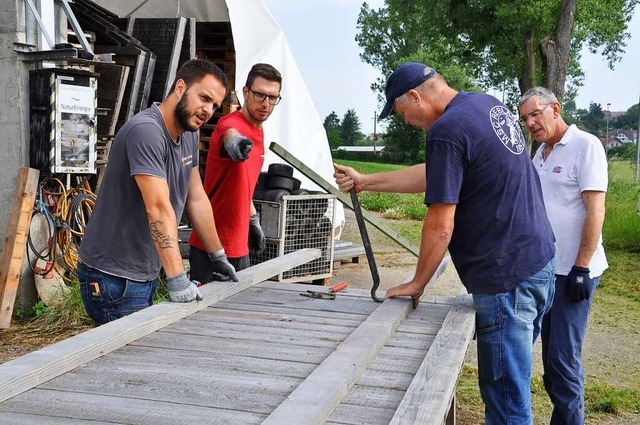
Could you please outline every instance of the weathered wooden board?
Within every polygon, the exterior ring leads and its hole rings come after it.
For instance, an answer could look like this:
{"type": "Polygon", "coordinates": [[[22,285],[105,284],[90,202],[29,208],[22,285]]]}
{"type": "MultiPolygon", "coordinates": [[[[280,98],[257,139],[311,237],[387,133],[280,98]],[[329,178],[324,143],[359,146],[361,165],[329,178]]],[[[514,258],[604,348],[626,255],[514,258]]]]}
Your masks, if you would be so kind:
{"type": "Polygon", "coordinates": [[[442,328],[422,364],[414,380],[393,417],[391,424],[432,424],[436,419],[441,423],[445,421],[455,392],[455,385],[461,370],[464,354],[460,347],[467,347],[474,333],[475,316],[470,295],[460,296],[443,324],[442,328]],[[438,387],[439,391],[432,390],[438,387]]]}
{"type": "Polygon", "coordinates": [[[6,236],[3,245],[2,257],[0,261],[0,328],[8,328],[10,324],[17,292],[27,240],[38,183],[39,171],[28,167],[21,167],[18,171],[13,199],[11,199],[12,209],[7,224],[6,236]]]}
{"type": "Polygon", "coordinates": [[[239,282],[213,282],[201,288],[204,301],[188,303],[174,303],[166,302],[152,306],[128,316],[91,330],[6,363],[0,366],[0,402],[92,360],[173,323],[218,301],[241,291],[295,265],[299,265],[319,257],[320,250],[304,249],[260,264],[238,273],[239,282]]]}
{"type": "Polygon", "coordinates": [[[142,399],[96,395],[92,396],[89,401],[82,394],[70,391],[58,391],[44,390],[36,388],[3,403],[0,411],[4,424],[13,424],[5,421],[4,412],[29,414],[33,418],[39,418],[40,424],[49,422],[50,418],[63,418],[69,422],[74,418],[77,423],[92,424],[95,419],[110,423],[125,424],[173,425],[179,423],[205,425],[258,424],[267,415],[240,411],[232,411],[196,405],[192,403],[161,402],[142,399]],[[47,412],[46,416],[42,414],[36,415],[32,412],[47,412]]]}
{"type": "MultiPolygon", "coordinates": [[[[441,401],[444,413],[448,410],[468,339],[455,337],[472,333],[474,314],[455,303],[455,297],[424,297],[415,311],[408,298],[391,299],[379,304],[371,300],[369,291],[349,288],[340,292],[335,300],[309,299],[298,294],[318,286],[264,282],[255,286],[247,285],[239,291],[229,282],[204,285],[205,296],[204,304],[183,317],[134,340],[126,345],[78,365],[0,403],[0,419],[3,423],[117,423],[151,425],[168,423],[259,424],[388,424],[406,400],[419,400],[406,405],[410,411],[441,401]],[[430,382],[429,391],[436,395],[424,401],[422,382],[430,382]],[[434,350],[445,350],[433,355],[434,350]]],[[[433,416],[420,416],[421,423],[443,424],[440,410],[433,416]]]]}
{"type": "Polygon", "coordinates": [[[183,39],[187,22],[185,18],[180,17],[175,19],[147,18],[135,18],[132,35],[151,51],[155,54],[155,65],[152,74],[147,106],[149,102],[162,102],[174,80],[183,43],[183,39]]]}

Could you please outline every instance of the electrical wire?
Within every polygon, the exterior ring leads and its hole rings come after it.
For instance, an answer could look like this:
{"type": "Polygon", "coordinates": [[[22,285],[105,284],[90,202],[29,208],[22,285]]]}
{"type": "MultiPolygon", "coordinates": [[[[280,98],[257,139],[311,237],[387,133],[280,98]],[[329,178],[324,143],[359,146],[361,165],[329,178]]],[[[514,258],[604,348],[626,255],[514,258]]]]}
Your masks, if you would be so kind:
{"type": "Polygon", "coordinates": [[[78,250],[88,222],[96,202],[96,195],[92,192],[88,182],[89,177],[85,177],[76,187],[66,189],[62,181],[52,176],[44,179],[41,183],[41,202],[52,211],[51,215],[55,226],[55,236],[50,244],[49,260],[54,264],[55,269],[64,280],[71,281],[70,275],[75,275],[77,270],[78,250]],[[55,252],[59,253],[53,256],[55,252]]]}
{"type": "Polygon", "coordinates": [[[27,240],[29,249],[26,250],[27,260],[30,268],[35,274],[46,275],[53,269],[55,260],[55,247],[57,234],[55,220],[53,216],[43,201],[43,197],[42,184],[39,184],[38,197],[35,201],[34,210],[32,214],[32,220],[39,215],[43,216],[46,224],[47,232],[47,244],[39,253],[31,237],[31,232],[28,233],[27,240]],[[31,262],[30,252],[33,252],[37,259],[40,259],[46,262],[47,266],[45,270],[36,269],[35,262],[31,262]]]}

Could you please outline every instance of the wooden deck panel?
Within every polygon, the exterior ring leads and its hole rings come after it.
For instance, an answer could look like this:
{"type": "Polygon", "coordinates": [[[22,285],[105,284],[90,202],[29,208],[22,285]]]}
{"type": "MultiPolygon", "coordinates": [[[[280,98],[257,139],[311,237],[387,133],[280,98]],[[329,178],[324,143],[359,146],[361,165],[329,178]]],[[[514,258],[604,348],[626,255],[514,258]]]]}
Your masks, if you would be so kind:
{"type": "Polygon", "coordinates": [[[434,304],[414,311],[398,328],[395,334],[386,344],[384,348],[396,348],[393,352],[381,350],[376,359],[368,368],[354,386],[348,397],[344,399],[326,424],[348,424],[353,423],[352,412],[357,406],[359,412],[365,412],[373,408],[382,410],[379,414],[367,417],[366,423],[370,425],[383,424],[388,424],[393,417],[396,408],[406,393],[422,363],[424,358],[430,349],[440,328],[439,324],[443,321],[451,309],[451,304],[434,304]],[[398,349],[403,350],[410,347],[414,352],[413,356],[397,357],[398,349]]]}
{"type": "Polygon", "coordinates": [[[348,288],[338,294],[335,300],[309,299],[298,294],[308,289],[318,290],[317,286],[262,282],[215,302],[112,351],[0,403],[0,423],[88,423],[161,424],[167,423],[248,424],[313,424],[388,424],[404,403],[412,411],[414,403],[405,400],[419,400],[418,405],[425,404],[413,392],[417,381],[426,382],[438,373],[422,371],[433,365],[454,378],[438,379],[437,398],[446,403],[453,390],[468,341],[457,329],[439,329],[443,325],[473,330],[472,315],[451,297],[425,297],[416,311],[407,299],[386,300],[382,305],[373,302],[368,291],[348,288]],[[441,351],[430,355],[435,347],[441,351]]]}

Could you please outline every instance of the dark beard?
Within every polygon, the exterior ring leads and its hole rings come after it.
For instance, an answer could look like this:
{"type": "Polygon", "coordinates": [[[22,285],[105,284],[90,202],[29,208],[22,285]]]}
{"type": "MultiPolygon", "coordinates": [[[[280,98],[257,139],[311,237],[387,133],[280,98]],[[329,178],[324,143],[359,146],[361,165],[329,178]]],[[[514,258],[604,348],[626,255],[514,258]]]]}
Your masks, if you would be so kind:
{"type": "Polygon", "coordinates": [[[176,106],[175,111],[175,115],[181,127],[186,131],[193,132],[199,129],[197,126],[190,124],[189,119],[191,115],[188,110],[188,106],[186,100],[186,91],[185,93],[176,106]]]}

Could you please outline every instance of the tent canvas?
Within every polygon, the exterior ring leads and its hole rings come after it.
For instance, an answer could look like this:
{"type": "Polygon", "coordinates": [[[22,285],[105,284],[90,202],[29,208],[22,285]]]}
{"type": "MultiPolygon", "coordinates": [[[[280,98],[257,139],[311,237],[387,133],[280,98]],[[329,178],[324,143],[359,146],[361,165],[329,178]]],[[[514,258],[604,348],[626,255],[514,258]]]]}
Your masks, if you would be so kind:
{"type": "MultiPolygon", "coordinates": [[[[272,64],[283,74],[282,100],[264,126],[266,148],[272,140],[278,143],[325,179],[334,185],[332,156],[324,127],[282,30],[262,0],[178,0],[174,1],[160,0],[93,0],[98,4],[121,17],[158,18],[194,17],[199,22],[230,22],[236,53],[236,93],[241,93],[247,75],[252,65],[260,62],[272,64]]],[[[336,220],[333,228],[341,228],[344,223],[344,213],[342,205],[339,201],[336,205],[336,220]]],[[[270,151],[265,156],[264,170],[273,162],[285,162],[270,151]]],[[[303,188],[320,189],[305,177],[296,172],[295,176],[301,180],[303,188]]]]}

